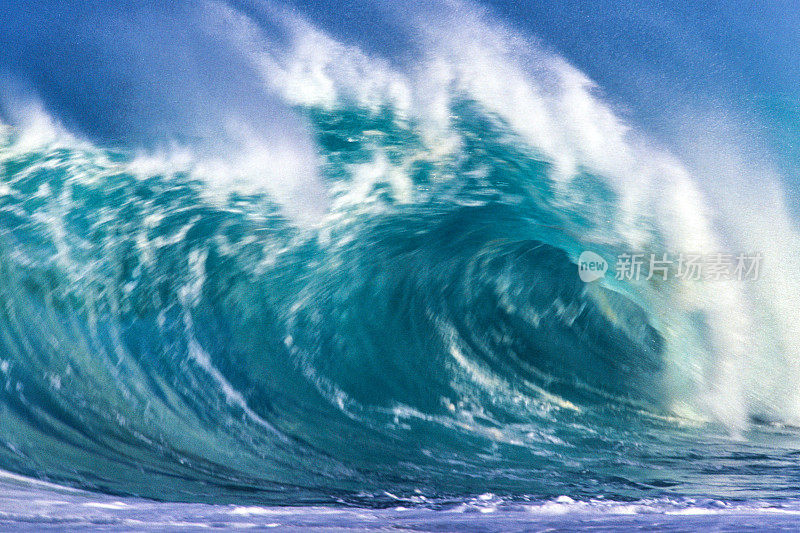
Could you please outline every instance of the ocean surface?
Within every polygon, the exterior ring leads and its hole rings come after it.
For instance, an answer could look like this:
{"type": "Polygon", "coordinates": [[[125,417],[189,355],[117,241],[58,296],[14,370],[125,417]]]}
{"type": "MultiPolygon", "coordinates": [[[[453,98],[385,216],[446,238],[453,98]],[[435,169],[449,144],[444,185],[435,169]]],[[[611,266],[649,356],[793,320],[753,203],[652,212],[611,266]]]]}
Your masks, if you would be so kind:
{"type": "MultiPolygon", "coordinates": [[[[615,29],[623,15],[605,12],[605,31],[585,34],[586,53],[578,53],[568,17],[559,26],[503,3],[321,3],[317,7],[260,2],[32,4],[13,1],[0,21],[0,529],[188,529],[219,527],[508,531],[573,529],[794,530],[800,522],[800,330],[800,236],[797,229],[797,95],[781,90],[779,54],[756,75],[725,54],[726,34],[683,50],[660,42],[649,50],[654,64],[696,62],[668,80],[624,67],[644,52],[615,29]],[[758,256],[761,268],[747,277],[683,276],[677,263],[661,272],[645,259],[641,275],[619,275],[620,257],[758,256]],[[577,267],[586,251],[607,262],[605,275],[587,282],[577,267]],[[599,39],[622,59],[593,62],[599,39]]],[[[646,5],[635,11],[642,28],[677,31],[680,21],[646,5]]],[[[697,17],[718,16],[706,5],[697,17]]]]}
{"type": "Polygon", "coordinates": [[[511,502],[487,493],[435,508],[414,504],[384,507],[318,506],[266,506],[160,502],[136,498],[123,498],[83,492],[7,475],[3,475],[0,520],[0,531],[31,531],[99,530],[108,531],[193,531],[218,530],[331,531],[457,531],[480,532],[565,531],[697,531],[795,531],[800,514],[798,503],[734,503],[703,499],[648,499],[637,502],[613,502],[600,499],[577,502],[564,495],[554,499],[511,502]]]}

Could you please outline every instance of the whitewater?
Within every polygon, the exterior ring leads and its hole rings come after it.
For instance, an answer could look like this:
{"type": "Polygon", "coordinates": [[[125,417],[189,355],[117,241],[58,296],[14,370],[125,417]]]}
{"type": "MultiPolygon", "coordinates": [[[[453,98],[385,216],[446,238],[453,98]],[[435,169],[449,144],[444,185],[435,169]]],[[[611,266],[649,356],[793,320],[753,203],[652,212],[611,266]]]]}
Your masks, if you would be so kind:
{"type": "Polygon", "coordinates": [[[732,116],[697,108],[685,122],[698,135],[677,140],[651,135],[605,97],[602,87],[544,43],[476,4],[418,2],[379,8],[406,48],[395,56],[328,31],[301,11],[277,3],[205,1],[189,5],[59,8],[35,16],[40,33],[23,23],[3,25],[0,89],[0,527],[199,528],[215,524],[225,527],[462,529],[491,514],[495,530],[522,530],[533,521],[541,527],[647,527],[657,515],[665,530],[705,526],[790,528],[800,511],[796,488],[800,473],[800,331],[795,313],[800,294],[800,238],[781,168],[764,155],[754,162],[747,134],[717,135],[703,120],[740,132],[732,116]],[[613,263],[622,254],[758,253],[764,259],[758,280],[621,279],[610,274],[589,284],[579,279],[578,258],[588,250],[613,263]],[[48,58],[48,39],[87,47],[48,58]],[[63,79],[36,78],[46,60],[63,79]]]}

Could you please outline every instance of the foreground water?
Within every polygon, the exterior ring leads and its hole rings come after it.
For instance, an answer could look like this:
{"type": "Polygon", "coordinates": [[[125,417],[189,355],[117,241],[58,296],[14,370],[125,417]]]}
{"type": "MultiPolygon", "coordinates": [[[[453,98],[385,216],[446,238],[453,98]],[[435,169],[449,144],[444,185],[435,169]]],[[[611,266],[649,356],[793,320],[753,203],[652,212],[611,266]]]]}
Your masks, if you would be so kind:
{"type": "Polygon", "coordinates": [[[630,502],[615,502],[599,499],[576,501],[564,496],[550,500],[509,502],[489,493],[459,502],[451,502],[434,506],[398,502],[396,506],[377,508],[334,506],[275,507],[170,503],[93,494],[45,484],[11,475],[0,474],[0,530],[19,531],[54,531],[87,530],[118,531],[199,531],[211,529],[249,529],[287,531],[355,531],[385,530],[404,531],[573,531],[577,529],[592,531],[626,530],[631,531],[691,531],[701,529],[716,531],[794,531],[800,518],[800,501],[734,503],[705,499],[654,499],[630,502]]]}

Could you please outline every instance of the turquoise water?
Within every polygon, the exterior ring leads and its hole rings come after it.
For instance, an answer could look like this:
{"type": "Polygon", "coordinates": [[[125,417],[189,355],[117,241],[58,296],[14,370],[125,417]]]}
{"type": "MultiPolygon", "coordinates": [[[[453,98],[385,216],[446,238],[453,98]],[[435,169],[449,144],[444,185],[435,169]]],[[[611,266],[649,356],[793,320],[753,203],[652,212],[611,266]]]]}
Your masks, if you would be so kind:
{"type": "Polygon", "coordinates": [[[625,500],[672,495],[762,499],[791,494],[798,475],[795,430],[756,428],[737,441],[723,424],[676,417],[669,411],[664,338],[636,286],[619,289],[581,283],[573,258],[583,245],[577,235],[614,234],[603,214],[615,210],[616,196],[588,173],[560,191],[548,177],[548,162],[513,134],[505,123],[465,101],[456,110],[454,132],[460,136],[461,150],[450,158],[428,160],[413,125],[387,111],[307,111],[318,132],[325,176],[337,202],[353,192],[351,166],[369,160],[370,150],[381,149],[398,163],[411,158],[407,198],[400,202],[390,184],[374,182],[355,203],[341,201],[326,222],[309,228],[292,221],[265,194],[207,194],[207,183],[186,174],[136,174],[126,154],[51,144],[25,151],[11,129],[3,144],[2,247],[3,443],[2,468],[84,489],[181,501],[294,503],[358,502],[381,506],[420,497],[443,502],[488,492],[508,497],[604,497],[625,500]]]}
{"type": "MultiPolygon", "coordinates": [[[[733,186],[705,167],[700,172],[626,124],[575,67],[470,11],[451,48],[436,24],[427,29],[438,44],[408,72],[284,15],[270,14],[288,35],[276,40],[258,15],[215,5],[207,8],[233,32],[237,52],[263,71],[264,97],[282,106],[262,124],[237,114],[216,137],[191,132],[158,147],[92,138],[36,99],[8,104],[0,144],[0,470],[58,486],[33,486],[37,495],[78,488],[87,510],[133,508],[132,516],[98,517],[125,528],[131,519],[161,524],[146,498],[164,502],[164,514],[183,513],[205,523],[242,507],[257,516],[281,512],[271,506],[308,506],[308,513],[275,519],[286,527],[315,527],[327,521],[320,509],[371,508],[377,523],[407,520],[379,509],[416,508],[406,524],[461,528],[463,509],[479,514],[501,511],[509,527],[525,523],[528,512],[613,515],[597,527],[643,527],[650,519],[614,522],[626,512],[683,515],[698,510],[726,514],[722,526],[785,510],[777,529],[794,517],[800,447],[793,296],[797,290],[794,223],[769,194],[781,186],[733,186]],[[615,279],[614,257],[635,253],[758,252],[765,256],[763,279],[751,282],[615,279]],[[577,257],[589,249],[612,264],[609,276],[589,284],[578,278],[577,257]],[[112,507],[92,506],[92,492],[113,495],[112,507]],[[749,216],[734,216],[743,204],[749,216]]],[[[5,524],[32,519],[9,484],[5,524]]],[[[347,514],[341,527],[374,527],[347,514]]]]}

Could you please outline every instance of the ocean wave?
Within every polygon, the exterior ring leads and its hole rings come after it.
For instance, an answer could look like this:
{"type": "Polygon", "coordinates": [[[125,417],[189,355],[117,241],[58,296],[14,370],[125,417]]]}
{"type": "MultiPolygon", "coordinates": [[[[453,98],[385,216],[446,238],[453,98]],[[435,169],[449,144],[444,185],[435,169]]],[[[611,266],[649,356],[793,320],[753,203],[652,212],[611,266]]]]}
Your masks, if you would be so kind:
{"type": "MultiPolygon", "coordinates": [[[[582,72],[468,5],[452,4],[460,22],[455,28],[435,17],[412,18],[405,29],[420,54],[398,64],[344,43],[276,6],[250,9],[209,2],[157,17],[170,28],[178,16],[205,22],[196,47],[241,67],[254,101],[269,101],[263,125],[251,106],[224,114],[228,80],[208,92],[212,130],[182,117],[169,124],[182,135],[153,143],[92,138],[70,128],[76,117],[47,108],[56,98],[37,89],[2,100],[8,123],[0,133],[0,411],[0,468],[84,489],[178,500],[388,503],[390,494],[436,498],[485,492],[546,497],[591,495],[599,483],[612,498],[642,498],[705,483],[702,450],[687,466],[676,452],[698,434],[712,433],[708,461],[736,456],[712,444],[747,431],[750,418],[790,424],[797,418],[795,379],[766,377],[759,363],[796,365],[786,296],[797,287],[774,272],[752,288],[739,282],[580,280],[576,261],[588,249],[610,259],[633,249],[657,253],[734,251],[741,243],[771,251],[768,232],[751,227],[732,240],[718,196],[712,201],[686,165],[624,122],[582,72]],[[765,316],[776,316],[777,333],[757,334],[765,316]],[[670,465],[658,476],[645,467],[658,455],[670,465]]],[[[135,83],[144,102],[164,102],[148,78],[135,83]]],[[[794,237],[785,214],[777,220],[786,241],[794,237]]],[[[131,58],[123,47],[108,59],[123,62],[131,58]]],[[[180,103],[183,111],[204,107],[196,101],[180,103]]],[[[210,78],[195,72],[190,88],[210,78]]],[[[87,98],[106,102],[95,86],[87,98]]],[[[124,62],[110,79],[125,79],[124,62]]],[[[102,47],[109,36],[88,33],[102,47]]]]}

